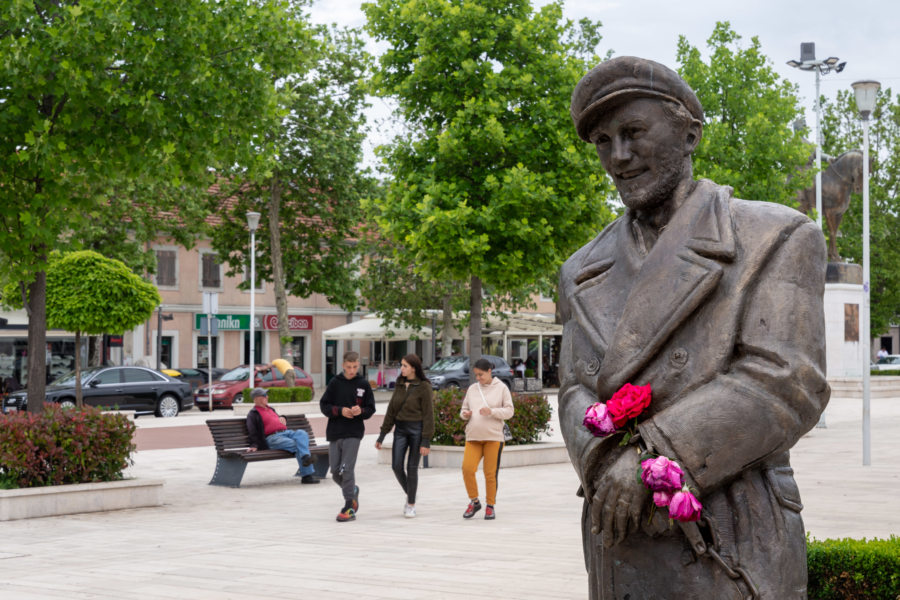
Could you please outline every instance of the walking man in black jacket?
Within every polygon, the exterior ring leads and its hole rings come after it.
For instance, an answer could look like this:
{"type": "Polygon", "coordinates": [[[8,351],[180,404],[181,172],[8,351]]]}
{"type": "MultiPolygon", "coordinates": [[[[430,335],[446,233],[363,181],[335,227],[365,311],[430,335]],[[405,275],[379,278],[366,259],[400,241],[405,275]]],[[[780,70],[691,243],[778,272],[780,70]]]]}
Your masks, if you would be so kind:
{"type": "Polygon", "coordinates": [[[337,517],[338,522],[355,521],[358,504],[359,489],[355,481],[355,468],[360,442],[365,434],[364,420],[369,419],[375,412],[374,394],[368,382],[359,373],[359,356],[357,352],[346,352],[343,357],[343,372],[332,379],[320,400],[320,408],[328,420],[326,431],[326,438],[329,443],[329,462],[334,481],[341,487],[345,503],[337,517]]]}

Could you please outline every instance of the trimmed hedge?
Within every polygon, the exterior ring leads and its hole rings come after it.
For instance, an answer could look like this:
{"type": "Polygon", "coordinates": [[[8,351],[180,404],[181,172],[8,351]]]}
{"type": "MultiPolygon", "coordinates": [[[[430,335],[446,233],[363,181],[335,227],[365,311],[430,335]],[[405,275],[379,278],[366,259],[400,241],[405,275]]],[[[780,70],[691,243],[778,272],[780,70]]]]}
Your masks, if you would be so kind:
{"type": "Polygon", "coordinates": [[[900,370],[896,369],[892,370],[873,370],[870,372],[872,376],[900,376],[900,370]]]}
{"type": "Polygon", "coordinates": [[[808,584],[809,600],[847,600],[854,599],[897,600],[900,596],[900,538],[893,535],[888,539],[857,540],[852,538],[819,540],[808,540],[807,545],[809,579],[808,584]]]}
{"type": "Polygon", "coordinates": [[[0,415],[0,487],[5,489],[120,480],[124,469],[132,463],[134,423],[122,414],[106,413],[92,407],[63,409],[53,405],[48,405],[40,413],[22,412],[0,415]]]}
{"type": "MultiPolygon", "coordinates": [[[[545,394],[525,394],[513,392],[512,396],[516,414],[507,422],[514,438],[507,445],[536,443],[542,435],[550,431],[551,406],[545,394]]],[[[463,446],[465,442],[465,423],[459,415],[466,391],[459,389],[445,389],[434,391],[435,425],[435,434],[431,444],[438,445],[463,446]]]]}
{"type": "MultiPolygon", "coordinates": [[[[286,403],[307,402],[312,400],[313,392],[311,388],[307,387],[298,387],[288,388],[272,387],[268,389],[268,403],[286,403]]],[[[250,396],[252,390],[246,388],[242,391],[244,402],[252,403],[250,396]]]]}

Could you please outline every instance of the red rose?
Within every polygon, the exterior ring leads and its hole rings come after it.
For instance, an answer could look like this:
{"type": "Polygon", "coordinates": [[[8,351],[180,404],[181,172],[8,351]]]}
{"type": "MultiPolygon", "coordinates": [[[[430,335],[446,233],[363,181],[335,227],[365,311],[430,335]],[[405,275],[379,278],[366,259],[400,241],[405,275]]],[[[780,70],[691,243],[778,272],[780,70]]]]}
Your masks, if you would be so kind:
{"type": "Polygon", "coordinates": [[[607,403],[607,407],[613,419],[613,422],[617,428],[622,427],[628,420],[638,416],[649,406],[651,399],[651,387],[649,384],[644,386],[635,386],[627,382],[617,391],[607,403]]]}

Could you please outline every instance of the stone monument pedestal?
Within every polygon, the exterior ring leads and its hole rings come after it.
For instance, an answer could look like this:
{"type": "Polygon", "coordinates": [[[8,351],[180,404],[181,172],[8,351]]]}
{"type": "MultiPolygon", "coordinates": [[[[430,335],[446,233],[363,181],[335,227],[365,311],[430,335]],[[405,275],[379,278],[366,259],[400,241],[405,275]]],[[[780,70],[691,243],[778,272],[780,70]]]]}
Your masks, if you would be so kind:
{"type": "Polygon", "coordinates": [[[865,296],[862,283],[862,266],[857,264],[828,262],[824,295],[824,306],[826,345],[826,366],[828,378],[862,377],[863,357],[869,346],[860,339],[860,315],[865,296]]]}

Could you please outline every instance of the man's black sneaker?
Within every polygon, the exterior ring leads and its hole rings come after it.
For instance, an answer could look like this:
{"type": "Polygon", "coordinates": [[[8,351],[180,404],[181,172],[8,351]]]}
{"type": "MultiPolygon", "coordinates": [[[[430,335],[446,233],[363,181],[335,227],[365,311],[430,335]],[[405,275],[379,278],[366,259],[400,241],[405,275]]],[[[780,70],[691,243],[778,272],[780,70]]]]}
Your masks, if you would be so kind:
{"type": "Polygon", "coordinates": [[[301,464],[305,467],[312,465],[314,463],[314,459],[310,454],[303,456],[301,460],[301,464]]]}
{"type": "Polygon", "coordinates": [[[311,475],[306,475],[301,478],[301,484],[316,484],[320,483],[320,479],[314,475],[310,474],[311,475]]]}
{"type": "Polygon", "coordinates": [[[473,499],[469,504],[462,517],[468,519],[475,515],[482,507],[478,499],[473,499]]]}

